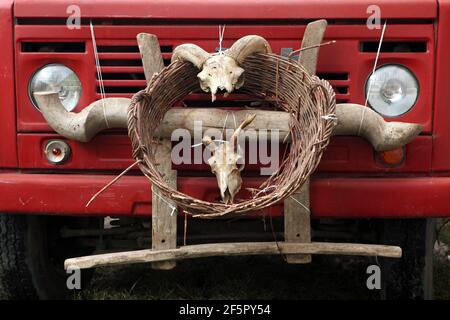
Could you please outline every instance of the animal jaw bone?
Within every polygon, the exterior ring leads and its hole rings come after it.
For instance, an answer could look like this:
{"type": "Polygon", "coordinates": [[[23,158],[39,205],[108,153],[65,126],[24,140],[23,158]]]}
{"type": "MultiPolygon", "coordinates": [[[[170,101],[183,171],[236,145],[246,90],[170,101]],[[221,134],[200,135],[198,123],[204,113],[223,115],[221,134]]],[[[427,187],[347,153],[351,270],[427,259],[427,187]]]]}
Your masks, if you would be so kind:
{"type": "Polygon", "coordinates": [[[233,203],[235,195],[239,192],[242,184],[242,179],[240,173],[244,168],[244,165],[238,167],[237,163],[241,157],[238,153],[237,148],[239,133],[253,121],[256,115],[248,115],[246,118],[235,131],[229,141],[218,145],[208,136],[203,137],[203,144],[210,148],[212,153],[212,157],[208,159],[208,163],[211,167],[212,173],[216,175],[217,180],[223,202],[229,204],[233,203]]]}
{"type": "Polygon", "coordinates": [[[198,76],[201,89],[206,92],[211,92],[212,101],[215,101],[217,90],[226,90],[226,94],[231,93],[233,90],[238,89],[244,84],[244,70],[240,66],[245,59],[252,54],[261,53],[271,53],[271,48],[267,41],[262,37],[255,35],[250,35],[241,38],[234,43],[229,49],[224,52],[210,54],[198,46],[193,44],[184,44],[175,48],[172,57],[172,62],[178,60],[191,62],[201,71],[198,76]]]}

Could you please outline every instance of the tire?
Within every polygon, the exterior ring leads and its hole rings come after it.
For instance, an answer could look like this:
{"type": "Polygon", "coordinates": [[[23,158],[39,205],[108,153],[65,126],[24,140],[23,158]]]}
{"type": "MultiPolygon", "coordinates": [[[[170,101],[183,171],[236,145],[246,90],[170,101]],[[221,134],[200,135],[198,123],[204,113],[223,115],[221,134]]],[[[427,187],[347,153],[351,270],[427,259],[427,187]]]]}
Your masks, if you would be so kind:
{"type": "Polygon", "coordinates": [[[389,300],[407,299],[430,300],[433,298],[433,247],[436,235],[435,230],[435,219],[397,219],[395,220],[385,220],[383,229],[382,242],[389,245],[396,245],[402,248],[403,254],[401,259],[382,259],[382,274],[383,272],[382,298],[389,300]]]}
{"type": "MultiPolygon", "coordinates": [[[[69,291],[66,286],[67,275],[63,267],[63,260],[71,256],[81,254],[79,250],[75,250],[67,239],[59,238],[59,229],[67,219],[60,217],[32,216],[0,214],[0,297],[8,299],[63,299],[68,297],[69,291]]],[[[83,273],[81,278],[85,285],[90,278],[89,274],[83,273]]]]}

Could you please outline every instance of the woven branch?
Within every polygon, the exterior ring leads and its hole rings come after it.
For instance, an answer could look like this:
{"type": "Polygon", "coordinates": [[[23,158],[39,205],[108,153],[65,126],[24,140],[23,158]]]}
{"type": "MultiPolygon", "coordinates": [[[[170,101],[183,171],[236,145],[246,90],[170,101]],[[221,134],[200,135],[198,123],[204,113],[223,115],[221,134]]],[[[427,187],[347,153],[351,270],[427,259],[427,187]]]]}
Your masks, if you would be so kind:
{"type": "Polygon", "coordinates": [[[290,129],[291,141],[290,150],[282,160],[280,167],[258,188],[265,192],[258,192],[251,198],[230,205],[219,202],[209,202],[189,196],[167,185],[155,162],[155,154],[159,137],[154,134],[161,123],[167,111],[175,104],[183,100],[188,94],[200,90],[197,77],[198,69],[188,62],[174,62],[157,74],[145,91],[138,92],[133,98],[128,111],[128,128],[133,150],[133,157],[138,161],[141,170],[151,183],[159,188],[161,194],[170,199],[182,209],[197,217],[206,218],[214,218],[233,215],[240,215],[271,206],[283,200],[298,190],[313,172],[319,163],[323,152],[328,144],[335,122],[332,117],[325,117],[335,113],[336,104],[334,91],[328,82],[308,74],[301,65],[274,54],[259,54],[248,57],[244,62],[245,82],[242,91],[258,99],[272,102],[277,108],[290,114],[290,129]],[[278,186],[275,188],[267,188],[271,186],[278,186]]]}

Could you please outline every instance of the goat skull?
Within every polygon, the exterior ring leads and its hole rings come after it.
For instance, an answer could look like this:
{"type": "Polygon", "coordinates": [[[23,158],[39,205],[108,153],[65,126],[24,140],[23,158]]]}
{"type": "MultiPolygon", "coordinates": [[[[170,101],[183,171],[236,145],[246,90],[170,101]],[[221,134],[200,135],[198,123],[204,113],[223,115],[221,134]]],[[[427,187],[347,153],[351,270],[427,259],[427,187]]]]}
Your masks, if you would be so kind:
{"type": "Polygon", "coordinates": [[[208,163],[211,167],[212,173],[216,175],[216,176],[222,199],[227,205],[233,203],[235,195],[239,192],[242,184],[242,179],[240,173],[244,168],[244,165],[238,167],[237,161],[242,157],[238,154],[237,149],[238,138],[241,131],[253,121],[256,115],[249,115],[234,132],[230,140],[219,145],[218,145],[208,136],[203,137],[203,142],[212,152],[212,157],[208,159],[208,163]]]}
{"type": "Polygon", "coordinates": [[[271,49],[269,44],[264,38],[254,35],[250,35],[241,38],[234,43],[227,51],[213,54],[210,54],[198,46],[193,44],[184,44],[175,48],[172,57],[172,62],[178,60],[191,62],[201,71],[198,75],[201,89],[206,92],[211,92],[212,101],[215,101],[217,90],[226,90],[226,94],[231,93],[233,90],[238,89],[244,84],[244,70],[240,66],[247,57],[253,54],[260,53],[270,53],[271,49]]]}

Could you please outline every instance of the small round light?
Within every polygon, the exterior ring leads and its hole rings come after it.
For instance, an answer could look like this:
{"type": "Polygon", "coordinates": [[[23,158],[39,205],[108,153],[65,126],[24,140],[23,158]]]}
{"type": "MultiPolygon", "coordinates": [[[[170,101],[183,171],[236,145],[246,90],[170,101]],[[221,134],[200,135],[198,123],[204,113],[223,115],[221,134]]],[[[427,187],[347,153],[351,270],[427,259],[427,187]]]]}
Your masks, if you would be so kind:
{"type": "Polygon", "coordinates": [[[405,151],[403,147],[383,152],[380,153],[383,163],[387,166],[397,166],[403,163],[405,158],[405,151]]]}
{"type": "Polygon", "coordinates": [[[368,79],[366,85],[366,95],[369,105],[376,111],[382,115],[388,117],[397,117],[409,111],[414,105],[418,97],[419,89],[419,85],[415,76],[410,70],[403,66],[399,65],[384,65],[377,69],[368,79]]]}
{"type": "Polygon", "coordinates": [[[46,143],[44,150],[44,153],[48,161],[53,164],[61,164],[68,160],[70,156],[71,152],[70,146],[65,142],[61,140],[51,140],[46,143]]]}
{"type": "Polygon", "coordinates": [[[36,92],[58,92],[61,102],[66,110],[70,112],[76,107],[80,99],[82,89],[80,80],[73,70],[62,64],[50,64],[42,67],[33,75],[29,83],[28,94],[34,106],[39,109],[33,95],[36,92]]]}

